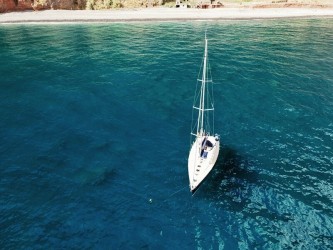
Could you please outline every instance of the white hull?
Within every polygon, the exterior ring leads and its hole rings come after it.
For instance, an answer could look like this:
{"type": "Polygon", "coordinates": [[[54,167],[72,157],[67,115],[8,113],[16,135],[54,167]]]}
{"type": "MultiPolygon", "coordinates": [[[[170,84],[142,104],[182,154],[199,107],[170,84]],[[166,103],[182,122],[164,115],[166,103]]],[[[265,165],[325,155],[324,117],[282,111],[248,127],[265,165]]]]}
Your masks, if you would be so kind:
{"type": "Polygon", "coordinates": [[[190,152],[188,160],[188,171],[190,184],[190,188],[191,192],[195,192],[196,190],[210,172],[214,166],[217,160],[219,154],[220,142],[216,137],[212,136],[208,136],[208,140],[212,143],[212,147],[207,147],[206,151],[202,149],[202,143],[205,137],[197,137],[192,146],[190,152]]]}
{"type": "Polygon", "coordinates": [[[195,136],[195,139],[191,147],[188,160],[188,172],[191,192],[194,193],[210,172],[214,166],[217,160],[219,152],[220,143],[218,135],[212,136],[209,134],[214,134],[214,114],[213,91],[213,82],[210,73],[208,59],[208,42],[205,34],[205,48],[203,61],[201,79],[198,75],[197,84],[193,106],[193,111],[197,111],[197,116],[192,113],[192,117],[191,134],[195,136]],[[193,117],[198,117],[195,123],[193,117]]]}

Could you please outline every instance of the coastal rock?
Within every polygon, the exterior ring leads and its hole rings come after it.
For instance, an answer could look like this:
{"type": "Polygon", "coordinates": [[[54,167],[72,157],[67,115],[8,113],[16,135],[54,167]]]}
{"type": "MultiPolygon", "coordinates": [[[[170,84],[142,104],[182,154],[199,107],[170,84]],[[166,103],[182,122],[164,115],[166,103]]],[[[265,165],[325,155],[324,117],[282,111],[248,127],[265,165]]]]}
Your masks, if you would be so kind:
{"type": "Polygon", "coordinates": [[[33,0],[0,0],[0,13],[3,12],[15,11],[32,10],[32,4],[33,0]]]}
{"type": "Polygon", "coordinates": [[[16,6],[13,0],[0,0],[0,13],[2,12],[6,12],[12,10],[16,8],[16,6]]]}
{"type": "Polygon", "coordinates": [[[38,10],[51,9],[55,10],[58,9],[65,9],[69,10],[78,9],[84,9],[85,7],[86,1],[82,0],[34,0],[33,7],[34,10],[38,10]]]}
{"type": "MultiPolygon", "coordinates": [[[[77,10],[81,9],[96,10],[100,10],[120,8],[149,8],[162,5],[166,7],[175,7],[176,0],[0,0],[0,12],[22,11],[27,10],[34,10],[36,11],[50,9],[77,10]]],[[[189,6],[200,8],[218,8],[222,7],[231,8],[258,8],[262,9],[269,8],[333,8],[333,0],[254,0],[249,1],[229,0],[225,2],[222,0],[188,0],[187,2],[189,6]]]]}
{"type": "Polygon", "coordinates": [[[86,0],[0,0],[0,13],[7,12],[15,11],[34,10],[36,11],[48,9],[64,9],[68,10],[81,9],[86,9],[86,0]]]}
{"type": "Polygon", "coordinates": [[[164,0],[0,0],[0,12],[22,11],[27,10],[34,10],[36,11],[50,9],[64,9],[69,10],[88,9],[101,10],[99,9],[125,8],[131,8],[144,7],[142,8],[158,6],[163,4],[164,0]]]}

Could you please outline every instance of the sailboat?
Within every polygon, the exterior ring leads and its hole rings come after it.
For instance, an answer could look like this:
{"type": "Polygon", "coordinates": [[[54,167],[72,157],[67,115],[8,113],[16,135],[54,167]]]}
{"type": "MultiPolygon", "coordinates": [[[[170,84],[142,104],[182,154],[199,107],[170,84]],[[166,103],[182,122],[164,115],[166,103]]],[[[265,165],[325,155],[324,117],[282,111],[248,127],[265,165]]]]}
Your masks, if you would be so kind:
{"type": "Polygon", "coordinates": [[[213,168],[218,158],[220,145],[220,139],[218,134],[214,134],[214,109],[213,88],[213,84],[208,59],[208,40],[205,34],[205,47],[202,67],[202,71],[200,70],[197,82],[197,86],[193,104],[191,135],[191,140],[192,144],[190,150],[188,160],[188,169],[190,190],[193,195],[213,168]]]}

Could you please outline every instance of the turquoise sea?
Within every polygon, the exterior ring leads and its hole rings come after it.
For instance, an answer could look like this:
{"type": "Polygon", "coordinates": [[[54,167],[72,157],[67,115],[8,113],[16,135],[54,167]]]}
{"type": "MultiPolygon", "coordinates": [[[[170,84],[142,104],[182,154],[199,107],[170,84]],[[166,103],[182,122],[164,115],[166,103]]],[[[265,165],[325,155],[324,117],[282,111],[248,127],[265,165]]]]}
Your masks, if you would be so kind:
{"type": "Polygon", "coordinates": [[[0,25],[0,249],[333,249],[333,19],[286,19],[281,20],[220,21],[202,22],[170,22],[33,25],[0,25]],[[217,165],[193,197],[188,186],[187,161],[190,144],[191,117],[193,96],[204,47],[204,35],[206,28],[209,41],[209,53],[215,92],[215,131],[220,134],[222,145],[217,165]]]}

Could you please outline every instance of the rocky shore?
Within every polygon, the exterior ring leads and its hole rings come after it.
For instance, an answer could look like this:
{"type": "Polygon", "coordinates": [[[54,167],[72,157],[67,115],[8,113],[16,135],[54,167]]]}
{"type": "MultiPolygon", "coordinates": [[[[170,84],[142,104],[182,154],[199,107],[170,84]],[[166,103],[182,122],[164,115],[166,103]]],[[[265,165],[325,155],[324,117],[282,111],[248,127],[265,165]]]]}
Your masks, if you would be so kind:
{"type": "MultiPolygon", "coordinates": [[[[36,11],[41,10],[99,10],[118,9],[141,8],[147,8],[163,6],[164,7],[176,7],[176,0],[0,0],[0,13],[18,11],[32,10],[36,11]]],[[[186,6],[193,8],[197,8],[198,6],[203,4],[207,6],[216,4],[220,7],[225,8],[333,8],[333,0],[243,0],[189,0],[185,1],[181,0],[179,2],[185,3],[186,6]]]]}
{"type": "Polygon", "coordinates": [[[333,8],[328,9],[318,8],[248,8],[244,9],[236,8],[206,9],[187,9],[165,8],[143,8],[139,9],[103,10],[98,11],[90,10],[78,10],[74,11],[70,10],[56,10],[34,11],[15,12],[0,14],[0,24],[13,23],[57,23],[80,22],[112,22],[155,21],[168,21],[191,20],[233,20],[254,19],[291,18],[295,17],[299,18],[318,17],[333,18],[333,8]]]}

